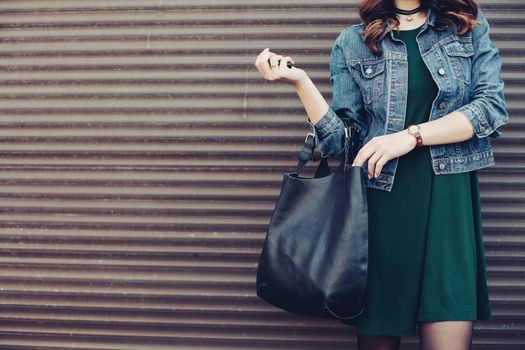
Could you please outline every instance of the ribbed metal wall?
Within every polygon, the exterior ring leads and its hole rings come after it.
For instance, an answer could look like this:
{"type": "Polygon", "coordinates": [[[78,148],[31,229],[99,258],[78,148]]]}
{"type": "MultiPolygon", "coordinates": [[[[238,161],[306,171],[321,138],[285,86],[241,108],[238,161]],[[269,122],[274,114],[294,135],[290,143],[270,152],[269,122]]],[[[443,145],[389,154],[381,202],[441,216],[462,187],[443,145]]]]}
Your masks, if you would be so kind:
{"type": "MultiPolygon", "coordinates": [[[[294,56],[296,63],[306,69],[329,98],[328,56],[333,40],[343,28],[358,21],[356,1],[163,0],[19,1],[0,1],[0,349],[355,349],[354,329],[340,323],[290,315],[260,301],[254,293],[257,261],[283,173],[291,169],[306,130],[306,115],[290,86],[264,82],[253,65],[257,53],[265,47],[294,56]]],[[[480,171],[484,217],[484,237],[494,320],[476,324],[475,349],[525,349],[525,164],[524,160],[525,104],[525,5],[522,0],[481,2],[492,26],[492,36],[502,53],[510,120],[500,140],[494,142],[497,166],[480,171]]],[[[417,349],[417,337],[403,338],[403,349],[417,349]]]]}

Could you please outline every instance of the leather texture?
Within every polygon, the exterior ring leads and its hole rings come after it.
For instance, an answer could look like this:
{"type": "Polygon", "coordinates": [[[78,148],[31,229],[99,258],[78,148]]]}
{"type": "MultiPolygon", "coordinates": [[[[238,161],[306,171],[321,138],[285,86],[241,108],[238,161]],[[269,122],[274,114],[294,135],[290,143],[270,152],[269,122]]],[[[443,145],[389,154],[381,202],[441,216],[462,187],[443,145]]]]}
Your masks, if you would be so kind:
{"type": "Polygon", "coordinates": [[[365,176],[360,167],[350,166],[357,151],[357,130],[349,126],[347,136],[343,135],[345,157],[334,172],[330,171],[326,158],[322,158],[313,178],[301,177],[299,173],[307,162],[313,158],[313,152],[316,145],[314,135],[308,136],[303,149],[299,154],[299,163],[295,172],[284,174],[280,194],[276,203],[259,259],[256,285],[258,297],[275,306],[292,313],[335,319],[349,319],[358,316],[364,309],[364,301],[368,262],[368,214],[367,210],[365,176]]]}

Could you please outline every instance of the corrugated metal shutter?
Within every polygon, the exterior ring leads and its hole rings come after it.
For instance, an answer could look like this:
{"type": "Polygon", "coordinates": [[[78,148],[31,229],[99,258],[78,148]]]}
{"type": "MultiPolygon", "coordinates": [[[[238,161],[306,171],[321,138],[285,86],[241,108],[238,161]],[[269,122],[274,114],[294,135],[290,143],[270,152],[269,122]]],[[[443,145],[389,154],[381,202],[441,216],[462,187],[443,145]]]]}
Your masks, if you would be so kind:
{"type": "MultiPolygon", "coordinates": [[[[148,1],[144,0],[36,1],[1,1],[0,6],[0,286],[0,349],[355,349],[353,328],[334,322],[289,315],[257,299],[254,286],[257,260],[283,173],[294,167],[296,151],[307,130],[303,108],[289,86],[265,83],[252,65],[256,55],[265,47],[291,54],[300,66],[306,68],[327,97],[331,94],[328,77],[328,54],[334,38],[345,26],[358,22],[356,0],[312,1],[198,0],[148,1]]],[[[495,320],[476,324],[475,349],[523,349],[525,345],[525,236],[524,203],[525,59],[524,2],[520,1],[482,2],[492,25],[492,35],[503,55],[507,97],[511,119],[502,139],[496,142],[497,166],[481,171],[487,265],[495,320]]],[[[403,339],[404,349],[417,349],[416,337],[403,339]]]]}

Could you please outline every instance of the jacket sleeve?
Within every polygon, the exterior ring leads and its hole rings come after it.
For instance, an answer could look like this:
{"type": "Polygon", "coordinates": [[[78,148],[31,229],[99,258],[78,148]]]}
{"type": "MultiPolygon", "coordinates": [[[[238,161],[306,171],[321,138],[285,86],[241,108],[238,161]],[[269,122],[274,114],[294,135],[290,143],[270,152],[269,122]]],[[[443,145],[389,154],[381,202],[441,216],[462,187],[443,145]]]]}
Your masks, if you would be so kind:
{"type": "Polygon", "coordinates": [[[504,92],[504,83],[500,75],[501,65],[499,50],[491,40],[489,36],[489,30],[490,26],[484,13],[478,8],[477,21],[482,24],[473,27],[472,32],[472,40],[474,51],[472,58],[472,68],[471,66],[472,77],[470,102],[456,110],[466,115],[472,124],[474,129],[474,135],[480,138],[490,136],[494,138],[500,138],[501,132],[496,128],[508,122],[508,114],[506,107],[504,92]]]}
{"type": "Polygon", "coordinates": [[[366,125],[364,121],[365,113],[361,92],[359,87],[351,76],[342,47],[344,35],[347,34],[348,28],[338,36],[333,45],[330,56],[330,80],[332,87],[332,103],[326,114],[314,125],[308,120],[316,139],[322,156],[325,157],[329,156],[341,160],[343,155],[342,138],[344,134],[344,124],[341,118],[347,119],[355,126],[359,132],[360,146],[364,137],[366,125]]]}

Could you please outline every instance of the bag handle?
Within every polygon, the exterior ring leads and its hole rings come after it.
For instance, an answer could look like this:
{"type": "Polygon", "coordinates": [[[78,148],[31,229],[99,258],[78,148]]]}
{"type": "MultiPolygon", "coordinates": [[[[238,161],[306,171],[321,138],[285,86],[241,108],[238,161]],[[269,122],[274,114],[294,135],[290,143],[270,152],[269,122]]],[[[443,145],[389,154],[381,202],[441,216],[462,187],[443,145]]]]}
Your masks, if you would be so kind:
{"type": "Polygon", "coordinates": [[[341,140],[341,143],[344,144],[345,154],[345,164],[350,165],[355,158],[358,152],[359,138],[359,134],[358,136],[359,130],[355,126],[351,125],[346,127],[345,126],[345,131],[344,140],[341,140]]]}
{"type": "Polygon", "coordinates": [[[298,157],[298,163],[297,167],[295,171],[297,174],[305,167],[308,162],[309,161],[313,159],[313,155],[315,147],[316,147],[315,136],[313,133],[307,133],[303,147],[299,153],[297,157],[298,157]]]}
{"type": "MultiPolygon", "coordinates": [[[[344,133],[341,138],[341,142],[345,153],[344,163],[345,167],[349,166],[353,161],[358,151],[358,129],[349,123],[345,123],[344,133]]],[[[317,145],[315,139],[315,135],[312,133],[307,133],[303,147],[298,155],[298,164],[294,173],[299,174],[309,161],[313,159],[314,151],[317,145]]],[[[323,157],[314,177],[318,177],[323,173],[329,172],[328,167],[327,158],[323,157]]]]}

